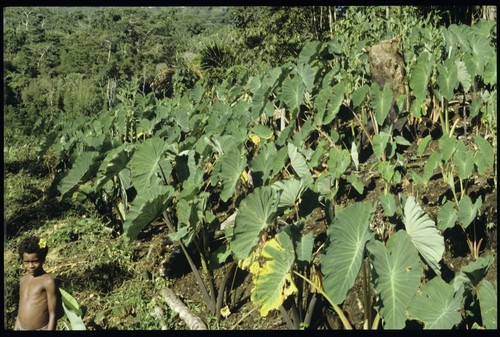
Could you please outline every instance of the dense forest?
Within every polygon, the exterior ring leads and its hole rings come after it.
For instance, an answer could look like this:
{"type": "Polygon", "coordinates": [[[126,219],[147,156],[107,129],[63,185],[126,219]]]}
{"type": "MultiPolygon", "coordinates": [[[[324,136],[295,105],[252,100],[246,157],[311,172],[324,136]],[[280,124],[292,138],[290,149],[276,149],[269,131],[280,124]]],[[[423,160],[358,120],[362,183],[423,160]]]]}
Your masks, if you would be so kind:
{"type": "Polygon", "coordinates": [[[10,327],[15,318],[20,270],[15,255],[20,239],[29,234],[44,235],[53,252],[47,266],[64,287],[65,316],[58,324],[59,329],[328,329],[496,329],[497,264],[497,30],[495,6],[421,6],[173,7],[4,7],[4,83],[5,325],[10,327]]]}
{"type": "Polygon", "coordinates": [[[139,81],[141,91],[145,93],[153,91],[159,97],[171,96],[193,86],[199,79],[209,83],[219,81],[244,68],[250,75],[280,64],[296,56],[303,42],[313,39],[325,39],[328,34],[327,27],[333,8],[199,7],[136,8],[122,7],[105,8],[91,7],[4,8],[4,94],[6,127],[27,127],[25,121],[33,121],[38,117],[64,113],[65,118],[71,119],[79,115],[89,115],[116,106],[116,91],[134,78],[139,81]]]}
{"type": "Polygon", "coordinates": [[[214,84],[232,75],[249,76],[284,63],[297,56],[305,42],[314,40],[327,41],[354,22],[352,18],[360,12],[366,20],[387,20],[387,26],[377,25],[359,32],[359,38],[372,42],[400,33],[397,21],[407,16],[429,17],[434,25],[472,22],[488,15],[488,7],[471,6],[446,8],[438,7],[405,8],[331,7],[170,7],[164,8],[102,7],[8,7],[3,9],[4,83],[4,124],[7,130],[30,128],[38,117],[51,116],[60,113],[69,120],[79,115],[90,115],[102,110],[108,110],[117,105],[116,95],[118,90],[135,77],[139,82],[141,91],[145,93],[153,91],[158,97],[171,96],[193,86],[199,80],[214,84]]]}

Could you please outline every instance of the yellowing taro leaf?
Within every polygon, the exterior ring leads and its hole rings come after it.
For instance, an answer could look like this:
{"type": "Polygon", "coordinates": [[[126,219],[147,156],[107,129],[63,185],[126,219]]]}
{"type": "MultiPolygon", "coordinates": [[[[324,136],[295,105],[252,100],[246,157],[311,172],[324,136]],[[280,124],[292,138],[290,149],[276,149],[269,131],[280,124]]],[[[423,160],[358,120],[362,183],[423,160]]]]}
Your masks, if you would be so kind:
{"type": "Polygon", "coordinates": [[[265,316],[271,311],[279,308],[287,297],[297,292],[297,289],[290,273],[290,269],[294,261],[295,255],[292,241],[286,232],[281,232],[273,239],[267,241],[262,251],[262,256],[265,260],[259,273],[255,275],[253,280],[254,286],[251,292],[251,301],[260,307],[261,316],[265,316]]]}
{"type": "Polygon", "coordinates": [[[228,306],[226,305],[225,307],[221,309],[221,315],[225,318],[227,318],[231,313],[231,312],[228,306]]]}
{"type": "Polygon", "coordinates": [[[256,145],[258,145],[259,144],[261,139],[260,138],[258,135],[254,134],[250,134],[249,137],[252,142],[256,145]]]}
{"type": "Polygon", "coordinates": [[[256,261],[256,257],[258,257],[260,253],[260,251],[252,251],[245,259],[239,260],[238,261],[238,266],[239,268],[244,270],[248,270],[252,273],[254,273],[251,268],[255,268],[254,263],[258,265],[258,261],[256,261]]]}
{"type": "Polygon", "coordinates": [[[241,178],[244,182],[248,182],[248,174],[244,169],[243,172],[241,174],[241,178]]]}

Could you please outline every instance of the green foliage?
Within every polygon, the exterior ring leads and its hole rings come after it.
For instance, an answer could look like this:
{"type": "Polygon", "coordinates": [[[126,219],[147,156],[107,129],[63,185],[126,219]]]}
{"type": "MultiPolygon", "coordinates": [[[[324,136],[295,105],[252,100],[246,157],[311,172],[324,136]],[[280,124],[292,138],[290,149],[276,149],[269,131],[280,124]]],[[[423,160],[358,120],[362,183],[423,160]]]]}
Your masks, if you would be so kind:
{"type": "Polygon", "coordinates": [[[271,225],[275,215],[277,205],[275,200],[277,195],[271,187],[261,187],[255,189],[241,204],[237,215],[231,243],[231,249],[235,257],[239,260],[246,259],[258,243],[264,230],[271,225]]]}
{"type": "Polygon", "coordinates": [[[381,242],[373,240],[367,244],[367,248],[372,257],[374,269],[373,281],[375,290],[380,294],[380,299],[378,305],[378,311],[384,320],[384,328],[389,329],[401,329],[405,326],[406,316],[405,311],[417,291],[423,271],[419,263],[419,259],[417,251],[411,242],[411,238],[405,231],[399,231],[390,237],[385,247],[381,242]]]}
{"type": "Polygon", "coordinates": [[[82,319],[83,313],[81,308],[78,302],[73,296],[63,289],[59,287],[59,290],[62,296],[62,305],[66,316],[70,322],[71,326],[71,330],[86,330],[85,324],[82,319]]]}
{"type": "Polygon", "coordinates": [[[410,237],[415,247],[423,257],[426,262],[430,265],[437,275],[441,275],[439,263],[442,259],[445,248],[444,243],[444,239],[436,228],[434,223],[427,214],[426,215],[415,201],[414,196],[409,196],[405,202],[403,223],[404,222],[406,231],[410,237]]]}
{"type": "Polygon", "coordinates": [[[422,287],[420,291],[411,302],[408,308],[409,317],[417,319],[424,322],[424,329],[451,329],[461,321],[460,311],[462,299],[462,295],[460,291],[455,291],[452,285],[448,284],[439,277],[435,277],[424,285],[422,287]]]}
{"type": "Polygon", "coordinates": [[[262,256],[268,260],[263,264],[262,269],[257,275],[254,281],[254,286],[252,289],[251,299],[253,303],[260,306],[260,312],[262,316],[266,316],[270,310],[278,309],[285,299],[292,294],[297,291],[296,287],[291,278],[290,270],[294,261],[294,254],[283,254],[284,251],[293,251],[293,244],[287,233],[282,232],[276,236],[276,238],[269,241],[264,245],[262,252],[262,256]]]}
{"type": "Polygon", "coordinates": [[[370,240],[371,236],[368,230],[373,211],[373,206],[368,203],[358,203],[337,211],[335,218],[328,231],[330,249],[327,248],[326,254],[321,256],[322,271],[325,275],[324,282],[325,291],[335,303],[340,304],[343,302],[348,292],[352,287],[360,270],[364,256],[364,249],[366,242],[370,240]]]}
{"type": "Polygon", "coordinates": [[[481,313],[483,325],[486,329],[497,329],[497,302],[498,294],[497,296],[496,282],[493,286],[488,280],[483,280],[479,288],[478,293],[478,297],[481,307],[481,313]]]}

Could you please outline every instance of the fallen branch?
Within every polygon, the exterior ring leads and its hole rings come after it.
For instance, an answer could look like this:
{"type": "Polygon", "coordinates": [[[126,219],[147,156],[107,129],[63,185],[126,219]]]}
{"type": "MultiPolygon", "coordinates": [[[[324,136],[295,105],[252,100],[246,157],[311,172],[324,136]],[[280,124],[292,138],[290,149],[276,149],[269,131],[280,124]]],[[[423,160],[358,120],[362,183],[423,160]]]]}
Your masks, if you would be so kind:
{"type": "Polygon", "coordinates": [[[179,299],[171,289],[167,288],[163,288],[160,292],[161,296],[163,297],[167,304],[174,312],[178,313],[180,318],[184,321],[190,330],[207,330],[205,323],[197,316],[191,312],[187,306],[179,299]]]}

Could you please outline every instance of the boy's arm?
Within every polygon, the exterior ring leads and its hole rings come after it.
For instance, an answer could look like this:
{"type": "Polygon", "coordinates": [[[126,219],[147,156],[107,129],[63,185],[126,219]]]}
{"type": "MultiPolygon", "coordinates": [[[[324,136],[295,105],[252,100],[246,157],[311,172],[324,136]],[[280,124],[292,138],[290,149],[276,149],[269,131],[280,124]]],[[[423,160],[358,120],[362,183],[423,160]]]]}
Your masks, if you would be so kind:
{"type": "Polygon", "coordinates": [[[45,286],[47,297],[48,310],[49,314],[48,330],[55,330],[57,322],[57,290],[56,286],[55,281],[52,277],[48,277],[45,286]]]}

